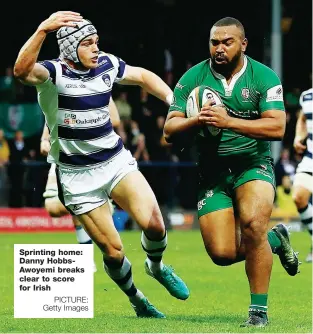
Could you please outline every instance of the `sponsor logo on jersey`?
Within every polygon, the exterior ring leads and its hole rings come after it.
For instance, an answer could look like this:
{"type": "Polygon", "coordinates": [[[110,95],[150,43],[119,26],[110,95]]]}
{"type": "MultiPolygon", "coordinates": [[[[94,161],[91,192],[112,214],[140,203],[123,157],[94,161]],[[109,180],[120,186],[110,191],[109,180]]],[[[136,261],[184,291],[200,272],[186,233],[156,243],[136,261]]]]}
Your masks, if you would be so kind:
{"type": "Polygon", "coordinates": [[[248,99],[250,95],[250,92],[248,88],[244,88],[241,90],[241,94],[244,99],[248,99]]]}
{"type": "Polygon", "coordinates": [[[104,114],[101,116],[96,117],[98,118],[88,119],[77,119],[75,114],[73,114],[65,113],[64,122],[64,124],[75,124],[79,125],[90,124],[96,124],[100,122],[106,118],[107,116],[108,115],[104,114]]]}
{"type": "Polygon", "coordinates": [[[98,65],[99,67],[107,63],[108,62],[107,59],[105,59],[101,61],[98,65]]]}
{"type": "Polygon", "coordinates": [[[185,86],[186,85],[182,85],[178,82],[175,87],[182,90],[185,86]]]}
{"type": "Polygon", "coordinates": [[[276,102],[280,101],[283,102],[283,89],[281,85],[277,85],[267,90],[266,102],[276,101],[276,102]]]}
{"type": "Polygon", "coordinates": [[[238,118],[249,119],[256,119],[260,118],[259,113],[257,110],[251,110],[239,111],[235,111],[231,109],[227,108],[227,113],[231,116],[238,118]]]}
{"type": "Polygon", "coordinates": [[[86,87],[85,85],[81,83],[82,84],[67,84],[66,83],[65,88],[86,88],[86,87]]]}
{"type": "Polygon", "coordinates": [[[102,79],[107,86],[110,87],[111,85],[111,80],[109,75],[108,74],[104,74],[102,77],[102,79]]]}
{"type": "Polygon", "coordinates": [[[176,98],[173,94],[172,103],[171,101],[171,106],[174,106],[176,103],[176,98]]]}

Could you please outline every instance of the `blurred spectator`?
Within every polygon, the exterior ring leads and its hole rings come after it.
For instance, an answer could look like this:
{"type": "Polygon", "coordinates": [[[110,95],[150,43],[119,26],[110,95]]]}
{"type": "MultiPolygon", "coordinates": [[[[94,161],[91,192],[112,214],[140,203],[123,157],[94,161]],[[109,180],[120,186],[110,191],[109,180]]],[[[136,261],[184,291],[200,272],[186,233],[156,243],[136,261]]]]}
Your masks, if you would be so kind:
{"type": "Polygon", "coordinates": [[[9,207],[23,207],[23,190],[25,167],[22,163],[27,160],[28,156],[28,150],[25,143],[23,133],[22,131],[16,131],[14,139],[9,141],[10,151],[10,157],[9,159],[10,163],[8,167],[8,175],[10,182],[9,207]]]}
{"type": "Polygon", "coordinates": [[[4,132],[1,128],[0,131],[0,206],[7,206],[7,175],[6,164],[8,163],[10,152],[9,146],[7,141],[4,136],[4,132]]]}
{"type": "Polygon", "coordinates": [[[282,183],[281,185],[277,187],[276,193],[275,204],[275,214],[284,216],[287,215],[296,217],[298,216],[298,212],[295,204],[292,198],[292,183],[291,179],[289,175],[284,175],[282,178],[282,183]]]}
{"type": "Polygon", "coordinates": [[[15,80],[13,74],[13,68],[8,66],[5,70],[5,75],[0,77],[0,101],[9,103],[15,101],[15,80]]]}
{"type": "Polygon", "coordinates": [[[165,117],[163,116],[158,116],[155,121],[155,126],[153,130],[150,134],[151,139],[149,143],[151,144],[148,147],[151,152],[150,156],[151,160],[156,161],[171,161],[172,159],[171,149],[172,145],[168,144],[165,140],[163,134],[163,130],[165,121],[165,117]]]}
{"type": "Polygon", "coordinates": [[[300,108],[299,101],[299,97],[300,99],[301,92],[300,88],[296,87],[290,91],[285,94],[285,98],[284,98],[286,109],[286,127],[285,134],[283,140],[283,146],[292,149],[293,145],[293,141],[295,134],[295,127],[300,108]]]}
{"type": "Polygon", "coordinates": [[[4,132],[1,128],[0,130],[0,167],[2,167],[7,164],[8,160],[9,160],[10,152],[9,146],[7,141],[4,136],[4,132]]]}
{"type": "Polygon", "coordinates": [[[121,91],[118,96],[114,101],[118,110],[120,117],[121,121],[130,121],[132,117],[132,108],[128,101],[128,93],[125,91],[121,91]]]}
{"type": "Polygon", "coordinates": [[[121,122],[120,126],[118,127],[117,132],[122,139],[125,146],[132,154],[137,161],[149,161],[150,159],[148,151],[146,147],[144,134],[139,129],[138,123],[134,121],[128,122],[121,122]]]}
{"type": "MultiPolygon", "coordinates": [[[[36,164],[29,165],[25,167],[24,187],[25,201],[24,205],[28,207],[41,207],[43,204],[43,199],[42,195],[44,188],[45,182],[42,182],[44,178],[43,171],[43,166],[36,164]]],[[[37,162],[37,157],[36,150],[32,149],[29,152],[29,157],[28,162],[37,162]]]]}
{"type": "Polygon", "coordinates": [[[296,87],[290,91],[285,94],[285,105],[287,110],[291,109],[290,108],[294,110],[299,108],[299,100],[301,93],[301,92],[300,88],[296,87]]]}
{"type": "Polygon", "coordinates": [[[285,148],[283,148],[279,159],[275,165],[275,172],[276,182],[277,186],[281,185],[283,176],[287,175],[291,176],[290,177],[292,181],[295,174],[295,171],[296,165],[290,158],[290,153],[289,149],[285,148]]]}
{"type": "MultiPolygon", "coordinates": [[[[25,98],[24,89],[24,85],[22,85],[19,81],[14,78],[13,73],[13,68],[9,66],[5,70],[5,75],[0,77],[0,102],[10,103],[14,104],[16,103],[20,103],[24,102],[24,96],[25,98]]],[[[32,90],[28,87],[29,93],[32,90]]],[[[34,92],[29,95],[34,96],[34,92]]]]}
{"type": "Polygon", "coordinates": [[[172,89],[173,87],[173,78],[174,80],[173,71],[173,59],[172,54],[169,48],[167,46],[164,50],[164,54],[165,62],[164,67],[165,77],[165,81],[172,89]]]}
{"type": "Polygon", "coordinates": [[[133,121],[131,123],[131,132],[132,136],[131,145],[131,151],[134,157],[137,161],[149,161],[150,159],[149,154],[146,147],[145,140],[145,136],[140,131],[137,123],[133,121]]]}

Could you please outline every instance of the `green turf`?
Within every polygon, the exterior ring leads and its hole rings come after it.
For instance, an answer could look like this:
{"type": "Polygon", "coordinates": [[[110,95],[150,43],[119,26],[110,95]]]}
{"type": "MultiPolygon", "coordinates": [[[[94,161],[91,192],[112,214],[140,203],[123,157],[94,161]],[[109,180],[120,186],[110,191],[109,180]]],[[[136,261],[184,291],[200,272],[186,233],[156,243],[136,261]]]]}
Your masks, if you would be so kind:
{"type": "MultiPolygon", "coordinates": [[[[227,267],[219,267],[213,264],[204,251],[199,231],[169,232],[169,244],[163,262],[172,265],[189,286],[192,296],[186,301],[179,301],[170,296],[164,288],[144,273],[144,264],[145,254],[140,247],[140,232],[125,232],[121,234],[127,255],[132,263],[135,283],[147,296],[154,305],[167,315],[167,319],[137,319],[126,298],[102,270],[100,251],[96,250],[95,256],[99,271],[95,275],[95,296],[94,319],[13,319],[13,243],[76,243],[75,235],[71,233],[39,234],[0,234],[1,265],[0,286],[0,332],[37,332],[99,333],[108,332],[214,332],[259,332],[261,330],[239,328],[240,323],[246,319],[250,296],[243,263],[227,267]]],[[[312,265],[303,263],[300,274],[294,277],[288,276],[281,266],[277,256],[275,256],[269,296],[269,311],[270,325],[261,331],[265,332],[296,333],[312,333],[312,265]]],[[[305,232],[298,232],[291,235],[294,248],[299,251],[302,261],[308,251],[309,237],[305,232]]]]}

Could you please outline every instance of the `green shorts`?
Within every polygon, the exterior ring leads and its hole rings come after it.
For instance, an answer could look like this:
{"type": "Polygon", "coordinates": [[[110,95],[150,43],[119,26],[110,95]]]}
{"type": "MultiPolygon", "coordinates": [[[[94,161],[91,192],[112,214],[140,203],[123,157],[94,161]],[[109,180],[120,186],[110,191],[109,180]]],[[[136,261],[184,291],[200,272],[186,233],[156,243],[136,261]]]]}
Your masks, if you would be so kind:
{"type": "Polygon", "coordinates": [[[198,199],[198,203],[197,207],[198,211],[198,218],[208,213],[215,211],[233,207],[234,190],[238,187],[247,182],[254,180],[262,180],[271,183],[275,189],[276,185],[275,180],[274,168],[272,159],[268,157],[245,160],[239,160],[230,162],[214,163],[214,167],[208,168],[209,172],[202,173],[200,166],[199,178],[198,199]]]}

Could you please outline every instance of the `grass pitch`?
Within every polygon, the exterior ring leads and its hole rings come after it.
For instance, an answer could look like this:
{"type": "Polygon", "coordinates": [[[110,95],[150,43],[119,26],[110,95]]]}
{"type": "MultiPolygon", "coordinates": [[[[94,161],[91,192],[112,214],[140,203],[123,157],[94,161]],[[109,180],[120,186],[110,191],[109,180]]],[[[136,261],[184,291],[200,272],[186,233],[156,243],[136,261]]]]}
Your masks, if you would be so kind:
{"type": "MultiPolygon", "coordinates": [[[[5,333],[65,333],[103,333],[107,332],[124,333],[134,332],[139,333],[209,332],[218,333],[222,332],[243,333],[249,332],[276,333],[312,333],[312,264],[302,263],[301,273],[294,277],[289,277],[280,264],[278,257],[275,255],[269,295],[269,326],[261,330],[241,328],[238,326],[247,318],[247,310],[250,300],[248,284],[244,269],[244,262],[228,267],[219,267],[213,264],[205,252],[199,231],[169,231],[169,244],[164,257],[164,263],[173,265],[176,271],[186,282],[191,292],[190,298],[186,301],[180,301],[170,296],[158,282],[145,274],[143,265],[145,257],[140,244],[140,232],[121,232],[126,253],[133,266],[134,281],[137,287],[142,290],[153,304],[166,315],[168,319],[138,319],[129,304],[128,300],[124,295],[102,270],[100,250],[95,249],[95,258],[98,268],[95,277],[94,319],[13,319],[13,245],[27,243],[31,244],[76,243],[75,233],[0,234],[1,263],[0,286],[0,332],[5,333]]],[[[300,260],[304,260],[309,247],[309,236],[306,232],[292,233],[291,239],[295,250],[300,251],[300,260]]]]}

